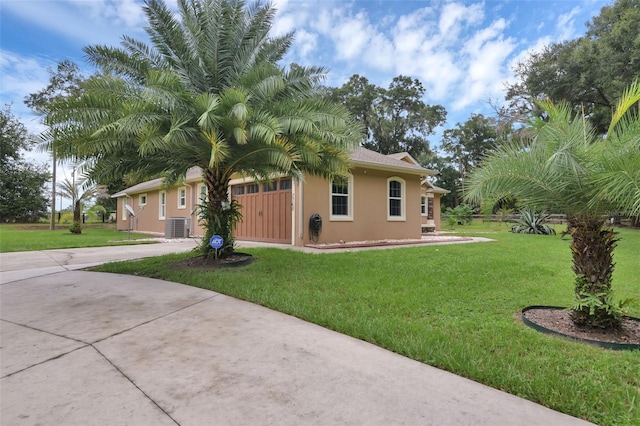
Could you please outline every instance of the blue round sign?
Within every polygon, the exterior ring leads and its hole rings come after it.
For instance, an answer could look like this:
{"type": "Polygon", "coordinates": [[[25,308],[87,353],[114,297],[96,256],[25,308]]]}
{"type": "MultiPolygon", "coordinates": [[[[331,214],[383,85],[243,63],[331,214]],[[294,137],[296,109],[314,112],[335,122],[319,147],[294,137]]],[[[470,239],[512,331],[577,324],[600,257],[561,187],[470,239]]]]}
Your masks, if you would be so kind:
{"type": "Polygon", "coordinates": [[[220,249],[223,245],[224,241],[222,237],[218,235],[213,235],[210,240],[210,246],[215,249],[220,249]]]}

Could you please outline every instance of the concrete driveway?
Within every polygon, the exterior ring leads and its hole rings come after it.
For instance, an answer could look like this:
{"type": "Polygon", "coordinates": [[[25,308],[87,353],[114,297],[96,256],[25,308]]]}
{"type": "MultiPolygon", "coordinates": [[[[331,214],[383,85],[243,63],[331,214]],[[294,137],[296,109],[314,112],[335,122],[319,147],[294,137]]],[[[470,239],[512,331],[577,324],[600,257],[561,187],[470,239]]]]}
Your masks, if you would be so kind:
{"type": "Polygon", "coordinates": [[[578,425],[587,423],[544,407],[392,353],[375,346],[265,308],[213,292],[165,281],[138,277],[73,270],[91,264],[190,249],[194,244],[190,242],[141,246],[122,248],[80,249],[56,251],[1,255],[0,316],[0,423],[6,425],[396,425],[578,425]]]}

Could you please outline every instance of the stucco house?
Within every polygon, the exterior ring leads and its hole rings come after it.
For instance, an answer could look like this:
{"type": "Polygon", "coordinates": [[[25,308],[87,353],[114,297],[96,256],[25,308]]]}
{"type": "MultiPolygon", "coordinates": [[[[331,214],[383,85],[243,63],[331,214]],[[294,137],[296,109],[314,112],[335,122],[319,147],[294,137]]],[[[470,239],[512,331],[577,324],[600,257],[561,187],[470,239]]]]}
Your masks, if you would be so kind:
{"type": "MultiPolygon", "coordinates": [[[[283,177],[262,183],[238,176],[230,182],[230,196],[240,204],[243,217],[234,234],[237,240],[261,241],[297,245],[396,239],[417,239],[423,232],[440,229],[440,197],[448,192],[431,184],[426,178],[437,173],[422,167],[407,153],[385,155],[363,148],[359,148],[351,154],[351,172],[346,180],[333,182],[314,176],[307,176],[300,180],[283,177]]],[[[171,237],[205,234],[197,216],[197,206],[206,190],[199,168],[189,170],[183,184],[169,189],[163,187],[162,178],[138,184],[113,195],[117,200],[117,229],[159,233],[171,237]]]]}

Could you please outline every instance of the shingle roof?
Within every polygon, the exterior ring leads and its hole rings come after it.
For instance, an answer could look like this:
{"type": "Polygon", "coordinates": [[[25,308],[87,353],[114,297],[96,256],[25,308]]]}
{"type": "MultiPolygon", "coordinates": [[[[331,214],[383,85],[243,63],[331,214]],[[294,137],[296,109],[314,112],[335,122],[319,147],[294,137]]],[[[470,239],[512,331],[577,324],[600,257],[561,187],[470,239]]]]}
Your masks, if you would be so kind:
{"type": "Polygon", "coordinates": [[[421,182],[429,188],[425,191],[429,193],[434,193],[447,194],[451,192],[452,191],[437,186],[432,183],[426,179],[425,179],[421,182]]]}
{"type": "Polygon", "coordinates": [[[364,148],[360,147],[351,154],[351,158],[355,165],[368,165],[377,168],[381,168],[399,170],[406,169],[402,171],[409,173],[416,173],[422,175],[435,175],[436,172],[402,160],[399,158],[404,158],[409,154],[405,153],[402,153],[386,155],[364,148]]]}
{"type": "MultiPolygon", "coordinates": [[[[401,159],[402,158],[410,157],[408,153],[401,153],[386,155],[364,148],[360,147],[353,152],[350,157],[355,166],[366,167],[370,167],[376,169],[390,170],[413,174],[417,174],[423,176],[436,174],[436,172],[408,162],[401,159]]],[[[112,195],[111,198],[115,198],[125,196],[129,194],[138,194],[143,192],[162,188],[163,182],[163,178],[159,178],[143,182],[112,195]]],[[[187,171],[186,182],[193,181],[200,179],[202,175],[200,167],[193,167],[187,171]]]]}
{"type": "MultiPolygon", "coordinates": [[[[122,191],[116,193],[111,196],[111,198],[115,198],[125,196],[129,193],[134,194],[142,193],[146,191],[151,190],[159,189],[163,187],[163,178],[157,178],[152,180],[143,182],[130,187],[122,191]]],[[[187,172],[185,181],[187,182],[197,180],[202,177],[202,170],[198,167],[191,167],[187,172]]]]}

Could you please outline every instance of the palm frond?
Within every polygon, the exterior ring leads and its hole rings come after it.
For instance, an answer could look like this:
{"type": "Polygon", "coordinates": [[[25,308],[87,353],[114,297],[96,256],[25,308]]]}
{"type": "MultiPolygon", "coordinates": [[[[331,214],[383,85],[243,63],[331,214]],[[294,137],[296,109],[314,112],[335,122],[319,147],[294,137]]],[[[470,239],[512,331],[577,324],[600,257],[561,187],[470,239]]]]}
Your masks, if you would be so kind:
{"type": "Polygon", "coordinates": [[[614,112],[607,134],[612,135],[616,127],[620,121],[634,105],[640,103],[640,80],[636,80],[624,90],[622,95],[615,108],[614,112]]]}

